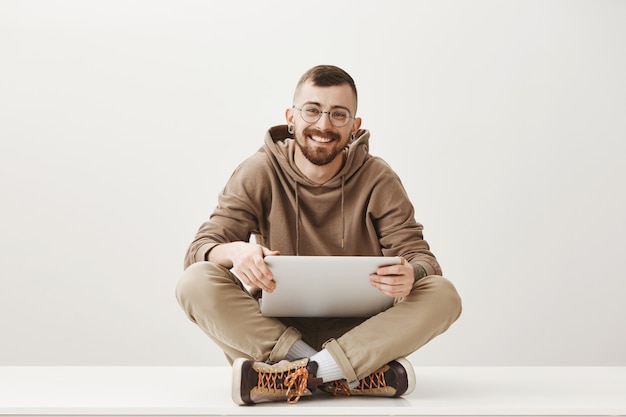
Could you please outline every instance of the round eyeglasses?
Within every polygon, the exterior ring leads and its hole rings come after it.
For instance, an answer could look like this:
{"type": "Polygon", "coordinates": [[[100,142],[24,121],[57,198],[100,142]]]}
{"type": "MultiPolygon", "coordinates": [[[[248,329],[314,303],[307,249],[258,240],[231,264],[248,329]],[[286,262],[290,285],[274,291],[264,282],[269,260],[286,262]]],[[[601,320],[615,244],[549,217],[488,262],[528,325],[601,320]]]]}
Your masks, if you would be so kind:
{"type": "Polygon", "coordinates": [[[322,111],[319,105],[313,104],[306,104],[299,108],[294,105],[292,108],[299,111],[302,119],[308,123],[315,123],[321,118],[324,113],[328,114],[329,119],[332,125],[336,127],[342,127],[348,124],[349,120],[353,117],[348,110],[340,107],[334,108],[329,111],[322,111]]]}

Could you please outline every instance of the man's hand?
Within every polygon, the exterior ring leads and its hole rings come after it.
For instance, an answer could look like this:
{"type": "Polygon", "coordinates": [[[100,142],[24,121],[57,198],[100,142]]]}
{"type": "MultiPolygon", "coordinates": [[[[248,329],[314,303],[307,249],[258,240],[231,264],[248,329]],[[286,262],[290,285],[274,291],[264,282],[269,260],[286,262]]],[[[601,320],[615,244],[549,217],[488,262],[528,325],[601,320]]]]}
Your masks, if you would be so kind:
{"type": "Polygon", "coordinates": [[[213,248],[209,255],[209,260],[218,263],[224,267],[231,268],[233,273],[238,276],[242,283],[253,288],[259,288],[267,292],[272,292],[275,288],[276,284],[273,280],[273,275],[264,260],[264,256],[275,255],[279,255],[279,251],[273,251],[260,245],[244,242],[233,242],[226,244],[221,244],[213,248]]]}
{"type": "Polygon", "coordinates": [[[386,266],[378,269],[376,273],[370,275],[370,280],[372,285],[380,290],[384,294],[394,298],[407,296],[410,292],[413,286],[415,280],[413,267],[402,257],[402,264],[386,266]]]}

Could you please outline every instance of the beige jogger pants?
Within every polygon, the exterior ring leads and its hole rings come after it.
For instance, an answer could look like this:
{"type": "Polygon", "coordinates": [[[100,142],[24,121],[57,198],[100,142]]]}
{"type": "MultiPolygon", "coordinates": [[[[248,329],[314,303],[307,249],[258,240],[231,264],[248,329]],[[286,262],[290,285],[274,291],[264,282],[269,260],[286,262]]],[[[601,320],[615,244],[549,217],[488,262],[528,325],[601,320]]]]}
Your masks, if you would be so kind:
{"type": "Polygon", "coordinates": [[[277,318],[265,317],[261,314],[258,299],[248,292],[236,276],[227,269],[211,262],[198,262],[187,268],[180,279],[176,289],[177,299],[187,316],[203,330],[224,352],[230,363],[240,357],[256,360],[277,362],[285,358],[292,345],[300,338],[318,351],[324,346],[336,361],[350,382],[363,378],[392,360],[409,355],[438,335],[444,332],[461,315],[461,300],[452,283],[442,276],[428,276],[417,281],[409,295],[397,300],[391,308],[370,318],[277,318]]]}

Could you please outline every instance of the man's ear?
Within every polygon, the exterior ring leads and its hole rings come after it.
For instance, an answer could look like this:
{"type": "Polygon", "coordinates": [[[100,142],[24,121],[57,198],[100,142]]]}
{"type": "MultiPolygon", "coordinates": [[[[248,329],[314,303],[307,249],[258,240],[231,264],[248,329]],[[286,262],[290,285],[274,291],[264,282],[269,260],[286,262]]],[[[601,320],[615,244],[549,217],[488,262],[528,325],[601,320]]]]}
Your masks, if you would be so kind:
{"type": "Polygon", "coordinates": [[[288,125],[293,125],[294,123],[294,113],[293,108],[287,108],[285,112],[286,121],[288,125]]]}
{"type": "Polygon", "coordinates": [[[362,121],[363,120],[359,117],[354,118],[354,122],[352,128],[352,133],[356,135],[356,133],[360,128],[362,121]]]}

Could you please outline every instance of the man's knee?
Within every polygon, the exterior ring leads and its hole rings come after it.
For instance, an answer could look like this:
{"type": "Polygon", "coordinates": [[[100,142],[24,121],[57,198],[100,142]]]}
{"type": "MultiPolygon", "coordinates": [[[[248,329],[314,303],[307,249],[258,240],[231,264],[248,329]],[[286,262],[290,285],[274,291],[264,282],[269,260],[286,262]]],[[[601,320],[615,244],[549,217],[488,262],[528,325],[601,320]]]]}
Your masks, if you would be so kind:
{"type": "Polygon", "coordinates": [[[205,266],[200,262],[191,265],[185,270],[179,279],[176,288],[176,296],[180,303],[182,298],[185,298],[189,295],[197,293],[197,288],[200,284],[202,279],[204,279],[205,271],[205,266]]]}
{"type": "Polygon", "coordinates": [[[176,296],[180,305],[187,311],[189,306],[197,302],[209,303],[215,291],[211,290],[218,281],[232,281],[228,270],[216,264],[209,262],[198,262],[191,265],[184,271],[177,284],[176,289],[176,296]]]}
{"type": "Polygon", "coordinates": [[[461,298],[452,282],[444,277],[440,277],[438,282],[441,287],[441,291],[440,295],[443,303],[445,303],[448,307],[455,320],[461,315],[462,309],[462,302],[461,298]]]}
{"type": "Polygon", "coordinates": [[[416,282],[413,290],[426,295],[432,299],[439,310],[447,312],[447,314],[453,322],[459,317],[462,311],[462,301],[453,283],[445,277],[439,276],[428,276],[416,282]]]}
{"type": "Polygon", "coordinates": [[[452,282],[446,278],[442,277],[438,277],[435,281],[439,287],[438,296],[442,304],[446,306],[449,312],[453,322],[457,320],[463,310],[463,304],[461,300],[461,297],[452,282]]]}

